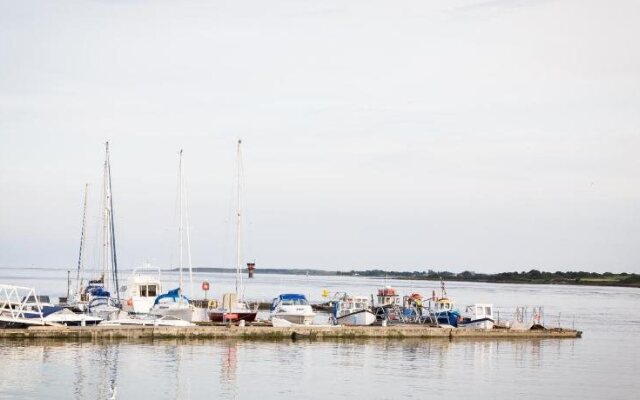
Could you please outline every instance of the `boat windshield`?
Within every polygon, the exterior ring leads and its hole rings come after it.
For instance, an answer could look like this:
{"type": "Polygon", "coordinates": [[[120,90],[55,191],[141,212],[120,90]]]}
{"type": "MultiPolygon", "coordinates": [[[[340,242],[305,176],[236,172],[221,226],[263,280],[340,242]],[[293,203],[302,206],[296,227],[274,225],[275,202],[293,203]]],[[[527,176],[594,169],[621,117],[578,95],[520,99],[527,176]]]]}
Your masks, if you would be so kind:
{"type": "Polygon", "coordinates": [[[284,305],[309,305],[309,302],[304,298],[299,298],[295,299],[285,299],[281,300],[281,304],[284,305]]]}

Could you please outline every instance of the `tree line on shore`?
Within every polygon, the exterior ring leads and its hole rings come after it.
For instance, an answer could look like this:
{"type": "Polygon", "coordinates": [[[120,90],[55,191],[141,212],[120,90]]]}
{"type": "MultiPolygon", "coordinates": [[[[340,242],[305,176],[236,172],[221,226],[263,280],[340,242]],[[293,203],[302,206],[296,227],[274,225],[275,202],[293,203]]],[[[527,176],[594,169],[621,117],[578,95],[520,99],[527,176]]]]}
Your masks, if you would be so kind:
{"type": "MultiPolygon", "coordinates": [[[[458,273],[447,271],[436,271],[432,269],[420,271],[393,271],[378,269],[339,271],[297,268],[259,268],[256,273],[263,274],[279,274],[325,276],[356,276],[401,279],[462,281],[481,282],[512,283],[570,284],[593,285],[624,286],[640,287],[640,274],[630,273],[616,273],[606,272],[602,273],[579,271],[564,271],[548,272],[537,270],[505,272],[491,274],[485,273],[479,273],[467,270],[458,273]]],[[[228,268],[198,267],[193,271],[206,272],[235,272],[235,269],[228,268]]]]}
{"type": "Polygon", "coordinates": [[[640,286],[640,275],[633,273],[622,273],[616,274],[609,272],[602,273],[579,271],[566,271],[547,272],[534,269],[527,271],[502,272],[493,274],[479,273],[467,270],[457,273],[446,271],[436,271],[430,269],[426,271],[387,271],[378,269],[343,272],[338,271],[337,275],[356,275],[374,277],[384,277],[406,279],[438,280],[492,282],[513,283],[549,283],[614,285],[629,286],[640,286]]]}

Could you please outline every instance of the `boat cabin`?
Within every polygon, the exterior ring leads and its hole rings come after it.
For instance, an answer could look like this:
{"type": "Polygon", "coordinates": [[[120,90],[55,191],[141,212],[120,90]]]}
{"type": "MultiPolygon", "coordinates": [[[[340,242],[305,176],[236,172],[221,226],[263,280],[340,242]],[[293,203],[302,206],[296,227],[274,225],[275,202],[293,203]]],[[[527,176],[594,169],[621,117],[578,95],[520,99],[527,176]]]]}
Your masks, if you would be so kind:
{"type": "Polygon", "coordinates": [[[493,319],[493,304],[475,304],[466,307],[464,318],[471,318],[471,320],[476,320],[485,318],[489,318],[493,319]]]}
{"type": "Polygon", "coordinates": [[[435,310],[436,313],[449,311],[453,311],[455,308],[454,302],[452,300],[445,298],[441,298],[436,300],[434,304],[435,310]]]}
{"type": "Polygon", "coordinates": [[[400,306],[400,297],[395,290],[395,289],[387,285],[386,287],[379,289],[378,288],[377,301],[378,306],[400,306]]]}
{"type": "Polygon", "coordinates": [[[121,292],[126,300],[123,305],[123,310],[132,313],[148,313],[152,308],[156,298],[162,293],[162,286],[160,280],[160,274],[158,270],[158,277],[143,274],[138,272],[138,270],[134,270],[132,274],[129,278],[126,284],[121,287],[121,292]]]}
{"type": "Polygon", "coordinates": [[[370,302],[369,297],[365,296],[349,296],[340,300],[340,306],[339,308],[343,314],[344,313],[353,312],[353,310],[365,310],[370,308],[370,302]]]}

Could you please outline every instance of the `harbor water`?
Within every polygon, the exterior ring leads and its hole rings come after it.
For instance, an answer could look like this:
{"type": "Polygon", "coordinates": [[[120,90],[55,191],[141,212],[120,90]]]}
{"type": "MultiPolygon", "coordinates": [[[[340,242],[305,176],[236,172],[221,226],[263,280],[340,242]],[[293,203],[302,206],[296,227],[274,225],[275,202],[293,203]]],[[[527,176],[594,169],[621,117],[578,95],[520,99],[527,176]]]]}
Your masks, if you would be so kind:
{"type": "MultiPolygon", "coordinates": [[[[550,398],[575,399],[635,399],[640,391],[637,373],[640,368],[640,289],[554,285],[527,285],[448,282],[448,293],[462,309],[467,304],[483,302],[494,304],[502,319],[508,320],[517,306],[544,306],[544,325],[574,327],[584,332],[582,339],[455,340],[437,339],[422,340],[310,341],[285,341],[191,340],[78,342],[50,341],[21,342],[0,341],[0,399],[86,399],[121,399],[144,398],[167,399],[317,399],[338,398],[363,399],[421,398],[529,399],[550,398]]],[[[432,290],[439,290],[439,282],[373,279],[362,277],[258,275],[246,282],[246,298],[265,301],[282,292],[302,292],[315,301],[321,301],[322,289],[369,295],[386,284],[395,287],[402,294],[417,292],[430,297],[432,290]]],[[[37,287],[39,294],[65,296],[67,288],[67,269],[3,268],[0,272],[0,283],[37,287]]],[[[234,275],[195,273],[196,298],[203,298],[199,283],[206,279],[211,283],[210,297],[216,298],[234,287],[234,275]]],[[[167,290],[177,283],[177,273],[163,272],[162,278],[167,290]]]]}

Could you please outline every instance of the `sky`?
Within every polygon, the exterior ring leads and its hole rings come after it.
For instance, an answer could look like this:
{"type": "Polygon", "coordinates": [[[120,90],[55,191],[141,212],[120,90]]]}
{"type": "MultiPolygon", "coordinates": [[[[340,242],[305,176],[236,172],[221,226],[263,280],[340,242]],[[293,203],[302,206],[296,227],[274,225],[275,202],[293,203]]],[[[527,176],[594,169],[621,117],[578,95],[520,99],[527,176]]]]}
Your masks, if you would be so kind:
{"type": "Polygon", "coordinates": [[[72,267],[77,263],[84,183],[90,183],[87,231],[87,264],[96,264],[100,240],[98,219],[105,140],[110,142],[115,223],[119,265],[133,268],[147,262],[160,267],[176,265],[178,244],[176,209],[179,149],[184,149],[193,266],[234,266],[233,196],[236,140],[243,139],[244,185],[243,259],[257,261],[257,266],[354,270],[369,269],[497,272],[529,269],[640,272],[640,43],[640,2],[579,0],[460,0],[432,1],[326,0],[164,1],[160,0],[0,1],[0,267],[72,267]]]}

